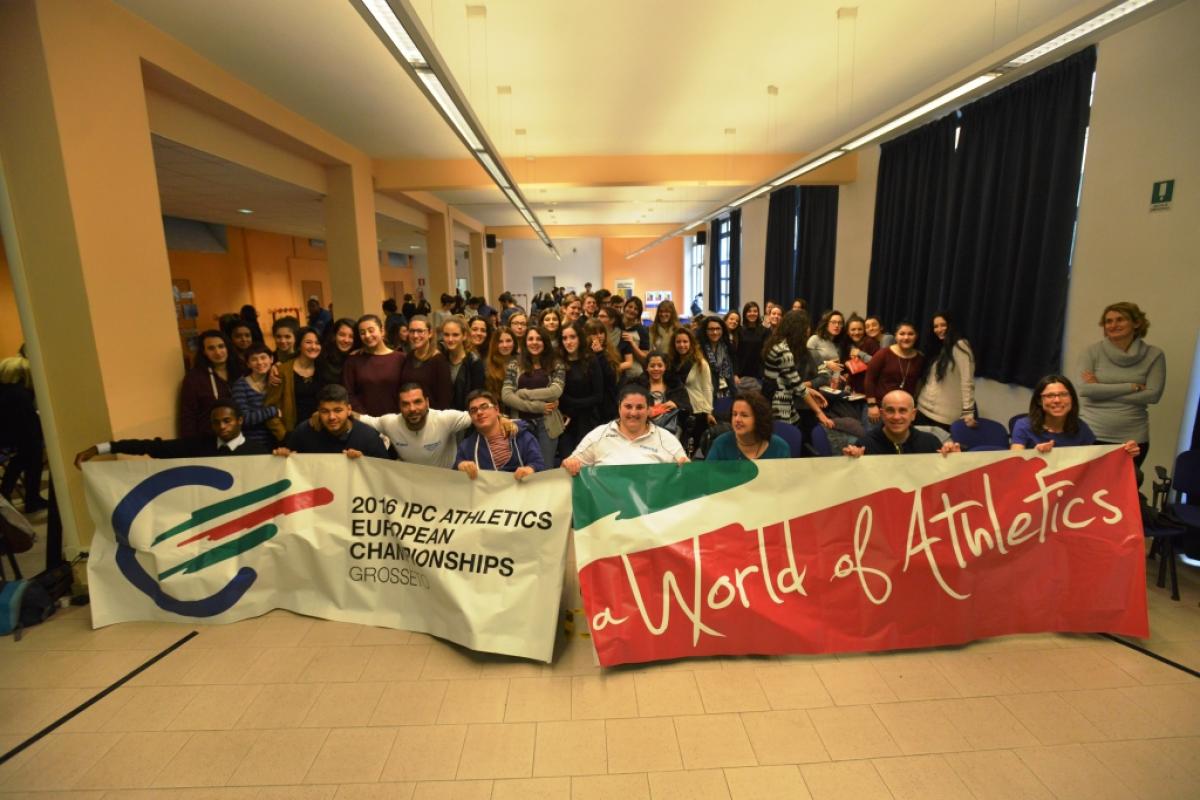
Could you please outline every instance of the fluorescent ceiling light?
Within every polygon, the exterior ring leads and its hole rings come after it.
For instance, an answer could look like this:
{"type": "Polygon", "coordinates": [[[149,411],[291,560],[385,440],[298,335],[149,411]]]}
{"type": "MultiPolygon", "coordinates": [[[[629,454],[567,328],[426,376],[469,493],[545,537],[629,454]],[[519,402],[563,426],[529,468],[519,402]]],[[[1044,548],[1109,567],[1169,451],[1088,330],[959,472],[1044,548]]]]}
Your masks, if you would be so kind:
{"type": "Polygon", "coordinates": [[[475,151],[475,155],[494,180],[503,190],[507,190],[510,185],[509,181],[499,166],[490,153],[485,150],[475,151]]]}
{"type": "Polygon", "coordinates": [[[362,0],[364,6],[380,26],[407,62],[415,67],[423,67],[428,66],[425,58],[391,8],[385,0],[362,0]]]}
{"type": "Polygon", "coordinates": [[[248,215],[254,213],[252,209],[246,208],[241,208],[237,209],[238,214],[248,215]]]}
{"type": "Polygon", "coordinates": [[[1072,29],[1006,62],[1005,67],[1017,67],[1026,64],[1060,48],[1071,42],[1119,19],[1148,4],[1154,0],[1129,0],[1084,22],[1072,29]]]}
{"type": "Polygon", "coordinates": [[[843,146],[843,151],[850,151],[881,137],[934,110],[982,86],[1000,76],[996,73],[985,73],[937,97],[875,129],[843,146]]]}
{"type": "Polygon", "coordinates": [[[440,108],[467,143],[469,148],[474,151],[480,151],[485,149],[475,133],[437,76],[429,68],[416,69],[416,74],[431,94],[440,108]]]}
{"type": "Polygon", "coordinates": [[[770,183],[770,187],[778,187],[800,176],[818,168],[844,155],[846,151],[839,149],[831,152],[813,161],[811,161],[775,180],[770,183]]]}
{"type": "Polygon", "coordinates": [[[735,208],[771,190],[772,186],[769,184],[762,186],[734,201],[730,205],[731,208],[735,208]]]}

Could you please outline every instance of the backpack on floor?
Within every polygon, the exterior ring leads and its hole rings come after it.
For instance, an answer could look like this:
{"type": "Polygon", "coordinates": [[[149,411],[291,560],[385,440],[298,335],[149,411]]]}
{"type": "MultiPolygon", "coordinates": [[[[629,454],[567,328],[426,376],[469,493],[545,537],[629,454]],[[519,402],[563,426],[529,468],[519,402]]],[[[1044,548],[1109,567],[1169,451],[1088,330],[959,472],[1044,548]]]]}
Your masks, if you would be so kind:
{"type": "Polygon", "coordinates": [[[0,587],[0,635],[13,633],[16,640],[20,640],[23,629],[45,622],[56,610],[55,602],[45,588],[35,580],[18,579],[4,582],[0,587]]]}

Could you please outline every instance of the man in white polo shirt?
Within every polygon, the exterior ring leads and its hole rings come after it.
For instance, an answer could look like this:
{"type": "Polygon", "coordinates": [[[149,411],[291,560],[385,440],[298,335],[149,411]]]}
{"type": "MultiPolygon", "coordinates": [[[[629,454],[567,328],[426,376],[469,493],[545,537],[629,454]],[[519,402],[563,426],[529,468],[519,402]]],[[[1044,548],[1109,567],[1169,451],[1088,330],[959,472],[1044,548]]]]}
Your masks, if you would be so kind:
{"type": "Polygon", "coordinates": [[[400,461],[447,469],[453,466],[457,443],[456,434],[471,427],[470,416],[464,411],[430,409],[425,392],[420,384],[410,382],[401,386],[399,392],[400,413],[375,417],[364,415],[358,417],[359,421],[386,435],[391,442],[393,449],[400,461]]]}
{"type": "Polygon", "coordinates": [[[668,431],[652,423],[649,419],[650,396],[645,387],[632,382],[621,389],[619,400],[619,419],[598,427],[588,433],[569,457],[563,460],[562,465],[572,476],[578,475],[582,466],[670,463],[686,463],[688,459],[678,439],[668,431]]]}

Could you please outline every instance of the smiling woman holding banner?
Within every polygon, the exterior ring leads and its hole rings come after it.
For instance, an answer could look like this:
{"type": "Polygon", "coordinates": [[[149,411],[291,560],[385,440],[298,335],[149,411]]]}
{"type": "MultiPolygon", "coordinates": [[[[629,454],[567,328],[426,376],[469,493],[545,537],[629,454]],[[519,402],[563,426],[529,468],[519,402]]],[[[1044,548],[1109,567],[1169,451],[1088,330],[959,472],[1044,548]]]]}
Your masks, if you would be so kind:
{"type": "MultiPolygon", "coordinates": [[[[1070,379],[1060,375],[1050,375],[1042,378],[1034,388],[1031,398],[1028,416],[1017,421],[1013,429],[1011,450],[1035,449],[1040,453],[1048,453],[1055,446],[1084,446],[1096,443],[1096,438],[1088,424],[1079,418],[1079,404],[1076,390],[1070,379]]],[[[1140,446],[1134,440],[1128,440],[1122,446],[1135,459],[1140,453],[1140,446]]]]}

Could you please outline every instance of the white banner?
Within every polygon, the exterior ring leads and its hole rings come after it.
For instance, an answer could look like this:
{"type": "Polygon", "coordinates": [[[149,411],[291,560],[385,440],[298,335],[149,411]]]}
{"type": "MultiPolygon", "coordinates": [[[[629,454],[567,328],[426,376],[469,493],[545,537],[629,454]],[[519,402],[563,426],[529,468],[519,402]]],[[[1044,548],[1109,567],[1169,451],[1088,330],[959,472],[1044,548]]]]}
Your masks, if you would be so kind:
{"type": "Polygon", "coordinates": [[[460,472],[364,458],[352,461],[341,455],[308,455],[285,458],[266,456],[210,459],[93,461],[83,465],[88,504],[97,529],[87,564],[94,627],[134,620],[232,622],[280,608],[320,618],[430,633],[473,649],[550,661],[555,637],[570,520],[569,478],[561,469],[535,475],[517,483],[510,473],[482,472],[475,482],[460,472]]]}

